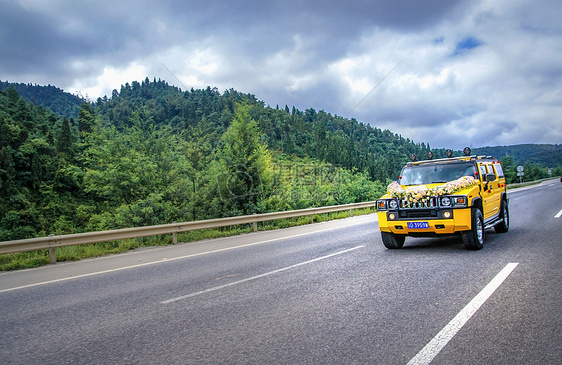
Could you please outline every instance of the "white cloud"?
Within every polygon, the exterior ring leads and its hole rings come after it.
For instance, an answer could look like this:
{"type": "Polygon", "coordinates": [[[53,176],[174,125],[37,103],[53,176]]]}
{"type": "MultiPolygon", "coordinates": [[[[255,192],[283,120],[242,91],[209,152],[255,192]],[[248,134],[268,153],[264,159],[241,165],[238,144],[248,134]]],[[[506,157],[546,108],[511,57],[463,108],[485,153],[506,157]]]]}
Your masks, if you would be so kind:
{"type": "Polygon", "coordinates": [[[217,51],[213,44],[210,40],[206,40],[199,43],[194,43],[190,42],[180,46],[174,46],[158,54],[151,57],[147,62],[150,66],[147,71],[150,77],[155,77],[160,78],[185,90],[192,88],[204,88],[208,86],[218,86],[217,82],[225,67],[225,61],[221,54],[217,51]]]}
{"type": "MultiPolygon", "coordinates": [[[[121,85],[123,85],[132,81],[141,81],[145,79],[146,75],[146,67],[135,62],[134,62],[124,69],[120,69],[105,67],[102,74],[94,79],[82,80],[77,82],[70,88],[70,92],[80,94],[93,100],[105,95],[111,95],[113,89],[119,90],[121,85]]],[[[80,68],[87,67],[87,65],[80,63],[76,63],[73,67],[80,68]]]]}

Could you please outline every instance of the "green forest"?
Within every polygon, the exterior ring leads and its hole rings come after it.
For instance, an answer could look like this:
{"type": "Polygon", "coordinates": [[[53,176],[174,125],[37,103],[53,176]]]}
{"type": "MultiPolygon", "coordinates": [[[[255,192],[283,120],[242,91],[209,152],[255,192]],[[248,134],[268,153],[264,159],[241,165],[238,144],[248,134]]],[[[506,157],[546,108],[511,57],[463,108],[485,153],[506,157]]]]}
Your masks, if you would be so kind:
{"type": "MultiPolygon", "coordinates": [[[[253,95],[227,90],[222,93],[213,88],[183,91],[160,80],[146,80],[124,85],[110,96],[87,102],[53,87],[24,86],[26,98],[22,97],[14,85],[1,85],[0,102],[0,241],[59,234],[66,234],[288,210],[374,200],[383,194],[388,183],[397,176],[411,153],[424,157],[431,149],[428,144],[418,143],[386,130],[311,108],[301,111],[293,107],[269,107],[253,95]],[[58,102],[49,104],[49,93],[58,102]]],[[[545,166],[538,163],[525,164],[526,179],[547,177],[545,166]]],[[[503,156],[503,160],[510,182],[518,181],[515,171],[518,162],[511,156],[503,156]]],[[[550,166],[555,174],[561,174],[561,166],[550,166]]],[[[432,150],[439,157],[445,151],[432,150]]]]}
{"type": "Polygon", "coordinates": [[[77,118],[81,105],[87,100],[83,97],[73,95],[65,92],[61,89],[51,85],[44,86],[35,84],[15,83],[11,83],[7,81],[0,81],[0,90],[5,90],[10,87],[14,88],[22,98],[38,106],[41,106],[54,112],[57,116],[71,118],[77,118]]]}

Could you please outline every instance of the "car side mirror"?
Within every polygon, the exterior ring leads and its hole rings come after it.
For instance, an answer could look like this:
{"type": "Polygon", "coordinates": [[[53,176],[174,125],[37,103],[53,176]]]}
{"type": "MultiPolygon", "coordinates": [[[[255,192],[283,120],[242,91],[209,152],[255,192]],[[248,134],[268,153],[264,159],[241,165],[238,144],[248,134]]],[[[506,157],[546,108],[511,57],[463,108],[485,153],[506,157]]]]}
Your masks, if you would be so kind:
{"type": "Polygon", "coordinates": [[[485,181],[490,182],[495,181],[496,179],[496,178],[495,174],[491,173],[485,175],[485,181]]]}

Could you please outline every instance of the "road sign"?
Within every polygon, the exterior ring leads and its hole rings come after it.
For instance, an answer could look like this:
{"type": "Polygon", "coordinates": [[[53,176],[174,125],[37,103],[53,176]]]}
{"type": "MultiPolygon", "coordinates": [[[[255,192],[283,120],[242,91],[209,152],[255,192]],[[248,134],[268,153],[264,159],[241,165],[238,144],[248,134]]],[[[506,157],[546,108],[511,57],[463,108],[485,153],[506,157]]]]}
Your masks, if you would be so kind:
{"type": "Polygon", "coordinates": [[[524,177],[524,173],[523,169],[524,170],[523,166],[518,166],[517,169],[518,173],[517,171],[517,177],[518,175],[520,179],[520,183],[522,183],[523,175],[524,177]]]}

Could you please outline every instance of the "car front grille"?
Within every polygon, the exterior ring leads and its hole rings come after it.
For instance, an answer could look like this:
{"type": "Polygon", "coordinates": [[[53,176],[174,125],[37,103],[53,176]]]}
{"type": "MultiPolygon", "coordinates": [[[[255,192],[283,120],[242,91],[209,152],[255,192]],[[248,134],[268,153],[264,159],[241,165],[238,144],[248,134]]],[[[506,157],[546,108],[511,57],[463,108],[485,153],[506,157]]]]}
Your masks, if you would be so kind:
{"type": "Polygon", "coordinates": [[[403,209],[417,209],[436,208],[437,206],[437,197],[433,196],[416,202],[410,202],[407,198],[403,198],[399,200],[400,208],[403,209]]]}

